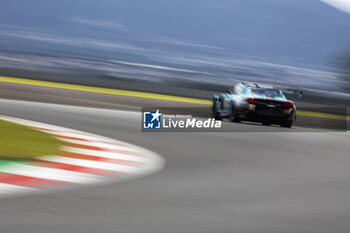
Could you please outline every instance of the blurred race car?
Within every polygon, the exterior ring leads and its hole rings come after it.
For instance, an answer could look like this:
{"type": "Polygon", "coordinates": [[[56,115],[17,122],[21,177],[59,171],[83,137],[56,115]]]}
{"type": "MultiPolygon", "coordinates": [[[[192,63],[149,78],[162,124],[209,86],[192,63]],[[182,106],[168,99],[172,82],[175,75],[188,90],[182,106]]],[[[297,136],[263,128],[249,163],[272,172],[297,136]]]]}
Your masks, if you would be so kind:
{"type": "Polygon", "coordinates": [[[231,121],[235,122],[246,121],[260,122],[264,125],[278,124],[283,127],[291,127],[296,119],[296,107],[292,101],[287,100],[282,91],[271,86],[254,83],[248,83],[240,82],[235,85],[233,89],[218,95],[214,95],[214,98],[212,110],[213,117],[219,121],[223,118],[227,118],[231,121]]]}

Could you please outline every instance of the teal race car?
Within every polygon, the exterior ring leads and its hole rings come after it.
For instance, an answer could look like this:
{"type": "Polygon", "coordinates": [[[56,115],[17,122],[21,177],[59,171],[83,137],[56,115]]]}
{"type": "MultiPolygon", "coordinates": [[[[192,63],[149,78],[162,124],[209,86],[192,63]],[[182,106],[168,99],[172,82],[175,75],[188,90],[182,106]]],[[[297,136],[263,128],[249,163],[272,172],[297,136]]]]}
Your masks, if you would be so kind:
{"type": "Polygon", "coordinates": [[[286,98],[282,91],[272,86],[253,83],[238,82],[232,89],[220,94],[214,95],[213,101],[212,112],[213,117],[217,120],[222,120],[223,118],[227,118],[231,121],[235,122],[246,121],[259,122],[265,125],[277,124],[283,127],[291,128],[296,118],[296,108],[294,103],[286,98]]]}

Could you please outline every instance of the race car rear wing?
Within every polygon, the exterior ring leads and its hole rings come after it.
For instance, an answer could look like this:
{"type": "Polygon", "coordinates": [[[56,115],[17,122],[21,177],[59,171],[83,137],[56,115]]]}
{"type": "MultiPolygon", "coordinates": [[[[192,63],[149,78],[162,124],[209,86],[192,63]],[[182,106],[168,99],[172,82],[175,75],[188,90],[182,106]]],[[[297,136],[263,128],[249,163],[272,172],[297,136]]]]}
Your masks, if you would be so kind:
{"type": "Polygon", "coordinates": [[[280,90],[285,94],[296,95],[298,99],[299,98],[302,98],[303,96],[303,91],[297,89],[287,88],[277,88],[280,90]]]}
{"type": "Polygon", "coordinates": [[[261,88],[272,89],[276,89],[281,91],[285,94],[287,94],[290,96],[296,97],[300,99],[303,95],[303,91],[298,89],[282,86],[268,84],[264,84],[252,82],[242,82],[243,84],[253,88],[261,88]]]}

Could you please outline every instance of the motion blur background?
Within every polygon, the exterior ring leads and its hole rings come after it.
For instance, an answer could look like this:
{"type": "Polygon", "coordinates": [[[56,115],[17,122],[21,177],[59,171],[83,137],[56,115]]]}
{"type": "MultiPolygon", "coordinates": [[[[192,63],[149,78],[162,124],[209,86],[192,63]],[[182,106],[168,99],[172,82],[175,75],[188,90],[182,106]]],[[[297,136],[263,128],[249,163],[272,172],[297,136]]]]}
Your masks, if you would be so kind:
{"type": "MultiPolygon", "coordinates": [[[[0,215],[0,232],[45,233],[49,232],[80,233],[92,232],[125,233],[233,233],[343,233],[350,232],[349,112],[350,86],[350,0],[98,0],[0,0],[0,115],[9,116],[78,130],[131,143],[159,154],[165,160],[165,167],[158,173],[120,183],[107,183],[32,195],[14,196],[5,188],[18,189],[12,185],[31,187],[26,176],[52,179],[61,178],[61,171],[51,170],[51,176],[40,168],[14,169],[2,165],[1,151],[23,158],[31,150],[32,157],[41,159],[62,146],[54,139],[42,134],[33,137],[33,132],[7,122],[0,122],[0,215]],[[230,87],[238,80],[269,83],[304,91],[301,99],[295,97],[298,118],[292,128],[246,123],[221,122],[227,132],[177,132],[147,133],[141,131],[141,107],[183,107],[195,116],[208,117],[211,111],[213,94],[230,87]],[[26,131],[34,141],[31,145],[20,138],[26,131]],[[119,90],[121,89],[167,94],[167,96],[119,90]],[[67,85],[36,80],[60,82],[80,85],[67,85]],[[14,178],[8,174],[21,175],[24,180],[14,178]],[[2,194],[11,194],[3,200],[2,194]]],[[[84,159],[78,154],[79,166],[89,164],[94,156],[84,159]]],[[[68,170],[76,168],[71,160],[63,160],[63,167],[68,170]]],[[[66,178],[69,183],[77,178],[75,174],[66,178]]],[[[96,148],[83,141],[92,151],[96,148]]]]}
{"type": "Polygon", "coordinates": [[[217,86],[231,86],[236,80],[246,80],[266,82],[306,89],[312,91],[327,91],[322,94],[349,97],[349,75],[350,59],[347,51],[350,51],[350,3],[345,0],[324,1],[314,0],[305,1],[285,0],[190,0],[151,0],[147,1],[139,0],[118,1],[104,0],[97,1],[87,0],[36,0],[26,1],[14,0],[8,1],[2,0],[0,11],[0,63],[2,75],[35,76],[27,71],[22,73],[18,70],[27,70],[72,75],[64,81],[79,82],[90,77],[117,80],[137,81],[141,84],[151,83],[163,86],[163,92],[170,86],[184,86],[193,88],[218,90],[217,86]]]}

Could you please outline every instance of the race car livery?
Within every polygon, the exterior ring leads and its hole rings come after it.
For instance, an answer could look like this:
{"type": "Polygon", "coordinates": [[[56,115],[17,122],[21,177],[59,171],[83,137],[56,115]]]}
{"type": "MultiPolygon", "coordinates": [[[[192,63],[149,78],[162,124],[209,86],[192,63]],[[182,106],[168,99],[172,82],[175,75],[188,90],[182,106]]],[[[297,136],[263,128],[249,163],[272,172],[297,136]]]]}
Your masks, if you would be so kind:
{"type": "Polygon", "coordinates": [[[219,121],[223,118],[227,118],[231,121],[235,122],[246,121],[260,122],[265,125],[277,124],[283,127],[291,127],[296,119],[296,108],[294,103],[286,98],[282,91],[272,86],[265,85],[254,83],[248,83],[240,82],[235,85],[233,89],[217,95],[214,95],[212,110],[213,117],[219,121]]]}

